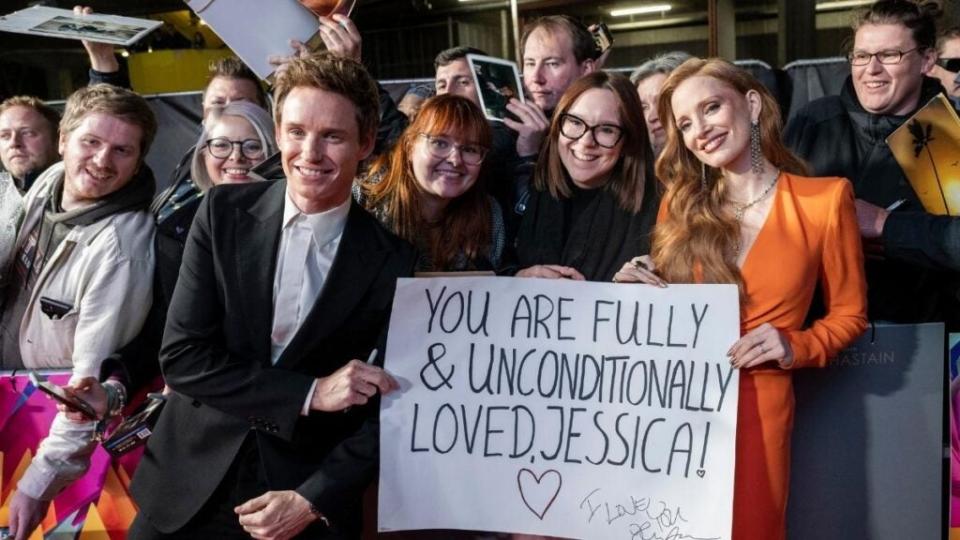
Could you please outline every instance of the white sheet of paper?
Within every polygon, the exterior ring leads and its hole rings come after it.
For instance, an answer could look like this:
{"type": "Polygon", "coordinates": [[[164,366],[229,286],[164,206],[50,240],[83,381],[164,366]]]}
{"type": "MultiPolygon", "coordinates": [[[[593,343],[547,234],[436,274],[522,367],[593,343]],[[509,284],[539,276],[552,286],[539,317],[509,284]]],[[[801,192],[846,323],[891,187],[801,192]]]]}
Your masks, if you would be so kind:
{"type": "Polygon", "coordinates": [[[101,14],[94,14],[77,17],[72,10],[39,6],[34,6],[0,17],[0,31],[78,40],[86,40],[124,46],[132,45],[153,30],[162,25],[162,21],[101,14]]]}
{"type": "Polygon", "coordinates": [[[288,56],[293,53],[288,41],[295,39],[305,43],[318,31],[319,23],[315,15],[295,0],[193,0],[185,0],[189,6],[262,80],[268,77],[275,71],[268,61],[270,55],[288,56]]]}
{"type": "Polygon", "coordinates": [[[579,538],[674,538],[729,539],[731,534],[735,436],[739,377],[724,354],[739,336],[739,301],[735,285],[673,285],[665,289],[642,285],[493,277],[409,279],[398,280],[386,352],[386,368],[402,387],[381,401],[379,531],[443,528],[524,533],[579,538]]]}

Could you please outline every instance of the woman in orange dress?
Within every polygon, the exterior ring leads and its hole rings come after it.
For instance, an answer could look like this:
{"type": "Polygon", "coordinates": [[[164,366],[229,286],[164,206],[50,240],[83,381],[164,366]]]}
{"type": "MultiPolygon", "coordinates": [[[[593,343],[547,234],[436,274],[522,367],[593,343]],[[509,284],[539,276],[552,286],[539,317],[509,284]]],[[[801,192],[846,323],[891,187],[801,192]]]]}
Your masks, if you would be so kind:
{"type": "Polygon", "coordinates": [[[791,370],[804,367],[822,367],[838,352],[852,343],[866,328],[866,291],[862,251],[851,184],[843,178],[805,178],[805,165],[781,144],[781,119],[775,100],[754,77],[721,59],[690,59],[672,73],[661,90],[658,112],[667,125],[667,141],[655,171],[668,186],[655,231],[651,256],[637,257],[616,275],[615,281],[639,281],[665,287],[667,283],[735,283],[741,288],[741,338],[727,351],[731,364],[740,370],[740,380],[733,515],[733,540],[775,540],[785,538],[786,513],[794,403],[791,370]],[[827,312],[808,326],[805,321],[819,282],[827,312]]]}

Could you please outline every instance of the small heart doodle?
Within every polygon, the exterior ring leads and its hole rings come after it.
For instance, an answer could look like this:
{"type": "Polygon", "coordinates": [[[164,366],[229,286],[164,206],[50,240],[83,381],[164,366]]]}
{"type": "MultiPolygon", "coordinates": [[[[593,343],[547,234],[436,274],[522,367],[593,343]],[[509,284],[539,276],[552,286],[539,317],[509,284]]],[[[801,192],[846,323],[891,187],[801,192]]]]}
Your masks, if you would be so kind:
{"type": "Polygon", "coordinates": [[[701,478],[702,478],[705,476],[705,472],[707,472],[703,469],[698,469],[696,472],[697,475],[701,478]]]}
{"type": "Polygon", "coordinates": [[[545,471],[537,476],[531,469],[523,468],[517,473],[517,484],[522,499],[527,508],[542,521],[545,515],[556,499],[562,486],[562,477],[558,471],[552,469],[545,471]]]}

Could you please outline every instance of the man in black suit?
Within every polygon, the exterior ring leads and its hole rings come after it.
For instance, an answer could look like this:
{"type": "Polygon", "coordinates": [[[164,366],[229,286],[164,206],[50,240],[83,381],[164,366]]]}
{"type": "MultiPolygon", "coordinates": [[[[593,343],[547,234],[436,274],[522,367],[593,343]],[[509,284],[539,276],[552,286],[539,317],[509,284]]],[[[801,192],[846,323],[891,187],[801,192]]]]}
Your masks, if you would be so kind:
{"type": "Polygon", "coordinates": [[[414,250],[384,229],[350,199],[350,189],[360,161],[371,153],[378,119],[377,89],[360,63],[325,53],[293,61],[277,80],[275,116],[285,181],[213,188],[205,197],[189,236],[164,335],[160,364],[172,392],[134,478],[132,491],[141,511],[131,529],[131,538],[289,538],[299,534],[311,538],[359,538],[361,494],[375,475],[378,455],[377,400],[371,398],[396,388],[396,383],[381,368],[362,362],[376,347],[382,352],[396,278],[412,271],[414,250]]]}

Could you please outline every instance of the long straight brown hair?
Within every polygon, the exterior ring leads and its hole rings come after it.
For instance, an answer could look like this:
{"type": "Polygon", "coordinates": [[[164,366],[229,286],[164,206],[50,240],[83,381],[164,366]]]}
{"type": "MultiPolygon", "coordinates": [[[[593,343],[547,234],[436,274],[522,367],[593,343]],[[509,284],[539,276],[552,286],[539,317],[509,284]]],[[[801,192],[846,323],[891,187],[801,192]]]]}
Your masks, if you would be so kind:
{"type": "Polygon", "coordinates": [[[653,157],[638,95],[632,84],[622,75],[598,71],[584,76],[575,81],[562,96],[555,111],[546,142],[534,172],[533,183],[538,190],[547,190],[556,199],[572,197],[572,182],[559,157],[560,119],[583,93],[592,89],[603,89],[611,91],[616,98],[621,126],[623,132],[621,154],[610,175],[610,181],[601,189],[608,189],[616,195],[620,207],[629,212],[638,213],[643,201],[645,184],[653,175],[653,157]]]}
{"type": "Polygon", "coordinates": [[[425,249],[435,271],[445,269],[462,253],[469,259],[475,258],[489,248],[491,241],[491,207],[484,185],[486,166],[482,166],[477,180],[469,190],[447,204],[438,223],[428,223],[422,216],[419,196],[421,189],[414,174],[411,159],[416,144],[422,135],[447,135],[490,149],[492,137],[491,130],[481,110],[471,101],[463,97],[448,94],[434,97],[426,101],[413,121],[403,133],[391,151],[377,159],[372,166],[367,180],[360,184],[368,209],[383,208],[394,231],[400,237],[425,249]]]}
{"type": "Polygon", "coordinates": [[[782,121],[777,102],[761,83],[747,72],[722,59],[705,59],[693,58],[680,65],[665,81],[660,93],[658,111],[667,133],[665,147],[656,163],[657,176],[667,185],[666,202],[668,215],[655,227],[652,254],[658,271],[667,281],[679,283],[732,283],[742,287],[742,277],[736,263],[735,246],[739,243],[740,229],[738,222],[723,209],[725,186],[719,171],[703,165],[685,145],[675,121],[671,102],[673,94],[681,83],[695,76],[711,77],[729,86],[744,96],[753,89],[761,96],[759,122],[762,153],[770,163],[784,172],[807,175],[807,166],[784,146],[781,139],[782,121]]]}

